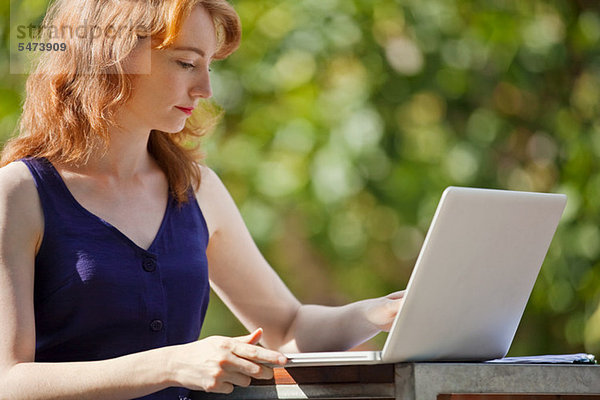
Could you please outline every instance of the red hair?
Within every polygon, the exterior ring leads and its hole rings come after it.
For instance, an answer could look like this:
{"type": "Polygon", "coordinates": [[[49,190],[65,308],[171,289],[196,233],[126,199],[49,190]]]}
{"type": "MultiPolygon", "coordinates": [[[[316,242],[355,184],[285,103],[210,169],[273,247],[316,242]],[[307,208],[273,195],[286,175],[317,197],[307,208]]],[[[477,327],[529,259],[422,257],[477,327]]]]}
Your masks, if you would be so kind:
{"type": "MultiPolygon", "coordinates": [[[[106,151],[110,141],[108,129],[115,124],[115,111],[131,97],[134,76],[124,73],[123,61],[135,47],[140,37],[151,36],[155,49],[165,49],[174,42],[185,19],[198,4],[206,8],[215,23],[218,47],[214,59],[224,59],[238,47],[241,36],[240,18],[226,0],[147,0],[143,1],[91,0],[58,0],[49,7],[42,27],[51,27],[64,33],[67,27],[93,26],[105,33],[112,27],[119,27],[118,34],[104,35],[100,39],[86,40],[68,35],[59,39],[68,46],[65,52],[44,52],[26,83],[26,97],[19,123],[19,135],[8,141],[3,150],[0,162],[2,166],[24,157],[44,157],[53,162],[71,165],[85,164],[91,155],[98,151],[106,151]]],[[[217,121],[215,113],[205,109],[203,115],[195,115],[187,121],[184,130],[174,134],[153,130],[149,136],[148,150],[167,176],[171,192],[179,202],[186,202],[188,189],[200,185],[199,153],[197,145],[191,145],[217,121]]]]}

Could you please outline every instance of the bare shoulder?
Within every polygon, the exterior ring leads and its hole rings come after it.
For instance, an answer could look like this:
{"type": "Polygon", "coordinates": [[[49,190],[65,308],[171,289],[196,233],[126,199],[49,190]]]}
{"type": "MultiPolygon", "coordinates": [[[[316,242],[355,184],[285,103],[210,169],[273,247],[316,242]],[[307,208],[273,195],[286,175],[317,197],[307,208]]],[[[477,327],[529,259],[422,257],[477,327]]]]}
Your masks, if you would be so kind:
{"type": "Polygon", "coordinates": [[[218,175],[210,168],[200,164],[201,174],[201,182],[200,186],[196,192],[196,197],[199,205],[202,210],[208,226],[210,236],[217,232],[226,224],[227,217],[233,213],[237,213],[237,209],[229,193],[218,175]]]}
{"type": "Polygon", "coordinates": [[[209,166],[200,165],[201,175],[201,182],[200,186],[197,191],[197,196],[211,200],[218,200],[219,196],[228,195],[227,190],[218,175],[209,166]]]}
{"type": "Polygon", "coordinates": [[[43,214],[33,178],[29,170],[25,164],[21,162],[14,162],[0,168],[0,230],[10,229],[13,233],[15,229],[29,235],[39,234],[43,226],[43,214]]]}
{"type": "Polygon", "coordinates": [[[29,170],[25,164],[21,162],[13,162],[1,168],[0,169],[0,202],[15,201],[21,201],[24,203],[18,204],[13,204],[16,206],[20,205],[22,206],[39,204],[36,187],[32,176],[29,170]]]}
{"type": "Polygon", "coordinates": [[[214,170],[209,167],[205,165],[199,164],[200,169],[201,173],[201,186],[215,184],[216,180],[220,180],[216,173],[215,174],[214,170]]]}

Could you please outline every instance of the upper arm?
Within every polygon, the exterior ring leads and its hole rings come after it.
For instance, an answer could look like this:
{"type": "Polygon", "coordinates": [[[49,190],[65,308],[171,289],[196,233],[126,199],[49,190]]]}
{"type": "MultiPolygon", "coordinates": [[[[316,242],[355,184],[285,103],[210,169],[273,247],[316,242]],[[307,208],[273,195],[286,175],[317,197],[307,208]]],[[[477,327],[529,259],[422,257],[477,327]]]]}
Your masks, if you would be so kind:
{"type": "Polygon", "coordinates": [[[209,274],[212,288],[232,311],[249,330],[259,327],[264,328],[263,343],[269,347],[274,348],[282,347],[287,332],[294,319],[300,304],[264,258],[256,246],[233,200],[217,175],[207,167],[202,167],[202,183],[197,193],[198,200],[209,227],[210,238],[207,253],[209,264],[209,274]]]}
{"type": "Polygon", "coordinates": [[[43,233],[43,214],[33,179],[26,166],[19,161],[0,168],[0,368],[10,367],[16,363],[26,361],[33,361],[35,354],[35,326],[33,302],[34,262],[36,250],[39,246],[43,233]]]}

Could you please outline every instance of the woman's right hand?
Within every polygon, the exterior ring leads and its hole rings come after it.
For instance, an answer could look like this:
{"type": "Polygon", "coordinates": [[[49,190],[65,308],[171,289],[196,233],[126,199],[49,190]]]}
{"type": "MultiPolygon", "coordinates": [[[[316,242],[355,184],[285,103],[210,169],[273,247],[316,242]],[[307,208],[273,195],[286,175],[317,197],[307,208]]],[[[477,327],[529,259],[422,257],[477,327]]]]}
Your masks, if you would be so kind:
{"type": "Polygon", "coordinates": [[[249,386],[251,378],[260,379],[272,379],[274,369],[264,364],[285,365],[288,359],[279,352],[266,349],[256,345],[262,336],[262,329],[259,328],[251,334],[233,338],[217,336],[212,336],[196,342],[170,347],[173,352],[170,356],[170,370],[174,377],[175,384],[193,390],[199,390],[208,392],[231,393],[235,386],[249,386]]]}

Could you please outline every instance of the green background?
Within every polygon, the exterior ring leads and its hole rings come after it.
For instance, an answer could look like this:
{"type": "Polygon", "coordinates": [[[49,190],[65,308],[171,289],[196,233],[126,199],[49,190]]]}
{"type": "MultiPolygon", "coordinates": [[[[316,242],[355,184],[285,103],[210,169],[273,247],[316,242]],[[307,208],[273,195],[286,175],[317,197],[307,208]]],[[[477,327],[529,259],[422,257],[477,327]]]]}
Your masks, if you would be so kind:
{"type": "MultiPolygon", "coordinates": [[[[510,352],[514,355],[600,351],[600,175],[599,166],[600,144],[600,16],[597,1],[421,0],[282,0],[239,0],[232,2],[242,18],[243,38],[240,49],[227,60],[214,63],[212,70],[214,100],[226,112],[217,129],[203,141],[207,164],[217,171],[232,194],[263,254],[302,302],[336,305],[398,290],[406,284],[442,191],[449,185],[567,193],[569,202],[537,281],[510,352]]],[[[8,2],[1,2],[0,140],[12,135],[19,116],[26,75],[9,74],[10,10],[8,2]]],[[[246,332],[216,299],[210,308],[203,334],[237,335],[246,332]]],[[[47,1],[25,1],[33,22],[44,12],[47,1]]],[[[386,337],[379,335],[366,347],[378,347],[386,337]]]]}

